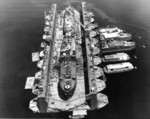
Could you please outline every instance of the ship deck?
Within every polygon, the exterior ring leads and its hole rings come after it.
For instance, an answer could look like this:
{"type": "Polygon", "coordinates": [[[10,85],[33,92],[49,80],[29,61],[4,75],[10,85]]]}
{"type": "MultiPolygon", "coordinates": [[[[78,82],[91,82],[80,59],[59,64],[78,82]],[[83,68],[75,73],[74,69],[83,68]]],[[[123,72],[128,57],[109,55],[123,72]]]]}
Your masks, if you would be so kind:
{"type": "Polygon", "coordinates": [[[73,95],[70,100],[66,101],[64,101],[59,97],[58,90],[58,83],[59,79],[57,78],[55,78],[51,79],[49,83],[50,87],[49,92],[50,90],[50,94],[48,98],[48,110],[52,108],[58,109],[63,111],[71,109],[76,107],[85,103],[85,90],[84,77],[78,76],[77,77],[77,83],[75,91],[73,95]]]}

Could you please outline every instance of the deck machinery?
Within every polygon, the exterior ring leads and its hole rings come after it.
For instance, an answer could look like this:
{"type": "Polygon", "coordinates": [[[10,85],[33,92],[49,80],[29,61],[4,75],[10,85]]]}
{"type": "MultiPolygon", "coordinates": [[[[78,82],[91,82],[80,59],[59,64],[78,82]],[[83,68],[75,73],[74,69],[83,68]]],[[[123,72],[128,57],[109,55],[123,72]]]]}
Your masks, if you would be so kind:
{"type": "Polygon", "coordinates": [[[64,10],[57,11],[57,4],[52,4],[51,10],[45,13],[45,25],[43,39],[44,40],[41,44],[42,50],[43,51],[39,52],[32,53],[32,61],[38,61],[37,65],[40,69],[40,71],[36,73],[34,77],[28,77],[26,84],[25,89],[32,89],[32,92],[38,96],[30,101],[29,107],[33,112],[42,113],[57,113],[63,111],[70,111],[73,113],[68,117],[73,118],[82,118],[87,114],[87,110],[93,110],[101,108],[105,106],[108,102],[107,96],[99,92],[106,88],[105,81],[105,76],[102,69],[99,64],[101,63],[100,52],[99,48],[92,44],[93,39],[90,34],[92,30],[86,27],[93,24],[94,27],[93,18],[94,14],[87,9],[86,2],[82,2],[81,5],[82,9],[81,13],[71,6],[67,6],[64,10]]]}

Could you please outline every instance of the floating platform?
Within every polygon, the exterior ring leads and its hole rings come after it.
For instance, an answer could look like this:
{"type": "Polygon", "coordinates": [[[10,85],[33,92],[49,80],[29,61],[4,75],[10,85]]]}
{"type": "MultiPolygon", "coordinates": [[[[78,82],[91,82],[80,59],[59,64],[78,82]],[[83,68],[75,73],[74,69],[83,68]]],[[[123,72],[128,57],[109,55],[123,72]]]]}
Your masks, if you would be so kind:
{"type": "MultiPolygon", "coordinates": [[[[37,66],[39,70],[34,77],[28,77],[26,84],[25,89],[32,89],[33,94],[38,96],[30,101],[29,107],[33,112],[38,113],[56,113],[65,111],[73,113],[69,117],[74,119],[79,118],[84,118],[87,114],[87,110],[94,110],[102,108],[108,104],[108,97],[100,92],[106,88],[106,78],[105,73],[109,73],[111,71],[111,67],[115,68],[120,64],[112,65],[107,65],[104,69],[101,65],[104,61],[101,54],[107,52],[121,51],[124,50],[127,43],[124,41],[117,43],[116,42],[109,44],[106,42],[102,46],[100,39],[96,38],[101,34],[94,28],[98,28],[98,24],[94,22],[94,16],[93,12],[89,11],[87,8],[86,2],[81,2],[81,6],[82,10],[81,13],[72,6],[68,6],[64,9],[58,12],[57,4],[52,4],[51,10],[45,13],[45,24],[43,37],[43,41],[41,44],[42,51],[38,52],[32,53],[32,61],[37,62],[37,66]],[[112,48],[117,47],[117,50],[112,48]]],[[[111,56],[107,56],[105,59],[109,60],[111,56]]],[[[100,31],[105,33],[109,29],[100,31]]],[[[135,45],[129,48],[133,49],[135,45]]],[[[124,64],[120,65],[124,67],[124,64]]],[[[112,31],[116,29],[111,29],[112,31]]],[[[121,71],[120,69],[117,71],[121,71]]]]}

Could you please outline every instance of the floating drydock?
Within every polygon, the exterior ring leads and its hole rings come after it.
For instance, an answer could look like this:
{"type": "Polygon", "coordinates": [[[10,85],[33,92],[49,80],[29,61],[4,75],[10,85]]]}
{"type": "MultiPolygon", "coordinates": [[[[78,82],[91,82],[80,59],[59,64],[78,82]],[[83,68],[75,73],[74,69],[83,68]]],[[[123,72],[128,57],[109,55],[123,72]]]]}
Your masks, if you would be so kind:
{"type": "Polygon", "coordinates": [[[41,52],[36,52],[32,54],[32,58],[33,62],[37,61],[37,67],[41,70],[35,74],[35,77],[28,77],[25,88],[28,89],[32,89],[32,92],[38,96],[30,101],[29,107],[33,112],[42,113],[55,113],[63,111],[69,111],[73,112],[70,118],[82,118],[87,114],[87,110],[92,110],[101,108],[105,106],[108,102],[107,96],[99,92],[103,90],[106,87],[104,78],[105,76],[102,68],[97,66],[97,65],[101,63],[101,58],[97,54],[101,53],[99,48],[94,46],[99,42],[95,39],[90,37],[90,33],[94,28],[98,27],[98,24],[94,23],[93,13],[87,10],[85,1],[81,3],[82,10],[82,14],[70,5],[63,10],[57,12],[57,4],[53,4],[51,9],[49,12],[45,12],[45,25],[43,38],[44,42],[41,43],[41,47],[43,48],[41,52]],[[87,80],[88,86],[85,85],[87,80]],[[85,48],[81,47],[85,45],[85,48]]]}
{"type": "Polygon", "coordinates": [[[106,28],[98,29],[98,24],[94,22],[94,14],[87,9],[86,2],[81,2],[81,13],[72,6],[68,6],[64,9],[58,12],[57,4],[53,4],[50,11],[45,12],[45,23],[43,39],[44,40],[41,44],[42,51],[38,52],[32,53],[32,61],[37,63],[37,67],[41,70],[36,73],[34,77],[28,77],[26,83],[25,89],[32,89],[32,91],[37,97],[30,101],[29,107],[33,112],[38,113],[56,113],[65,111],[73,113],[68,117],[75,119],[79,118],[83,118],[87,114],[87,110],[92,110],[99,109],[103,107],[108,104],[108,97],[100,92],[105,89],[106,85],[105,83],[106,79],[105,73],[109,74],[112,73],[116,73],[128,71],[134,68],[132,64],[128,62],[114,64],[100,65],[104,62],[126,61],[130,59],[129,55],[125,53],[119,53],[103,55],[103,53],[119,52],[131,50],[135,48],[135,42],[129,41],[125,38],[131,38],[129,34],[124,34],[122,29],[114,28],[106,28]],[[101,37],[102,35],[106,37],[101,37]]]}

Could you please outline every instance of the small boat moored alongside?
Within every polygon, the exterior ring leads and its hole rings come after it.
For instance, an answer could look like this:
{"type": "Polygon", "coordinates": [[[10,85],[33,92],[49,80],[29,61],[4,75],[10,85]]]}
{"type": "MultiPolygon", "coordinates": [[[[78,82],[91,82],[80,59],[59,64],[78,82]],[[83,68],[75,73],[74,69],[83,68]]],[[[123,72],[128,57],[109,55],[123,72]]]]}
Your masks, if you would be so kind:
{"type": "Polygon", "coordinates": [[[111,41],[113,42],[103,43],[102,44],[102,53],[107,53],[116,52],[125,51],[129,51],[135,48],[136,45],[134,41],[111,41]]]}
{"type": "Polygon", "coordinates": [[[122,61],[126,61],[130,59],[130,56],[126,53],[114,53],[116,54],[104,55],[104,57],[102,59],[103,62],[113,62],[122,61]]]}
{"type": "Polygon", "coordinates": [[[114,28],[108,28],[104,29],[106,28],[100,29],[99,28],[100,36],[101,41],[108,41],[113,39],[116,40],[127,40],[125,41],[133,39],[132,38],[132,34],[123,32],[124,31],[116,27],[114,28]]]}
{"type": "Polygon", "coordinates": [[[108,27],[104,28],[99,28],[99,32],[102,33],[106,33],[119,32],[117,33],[122,32],[124,31],[122,30],[117,27],[108,27]]]}
{"type": "Polygon", "coordinates": [[[134,69],[133,65],[129,62],[125,62],[123,63],[111,64],[105,66],[107,67],[104,67],[104,72],[109,74],[114,73],[118,73],[123,72],[130,71],[134,69]]]}

